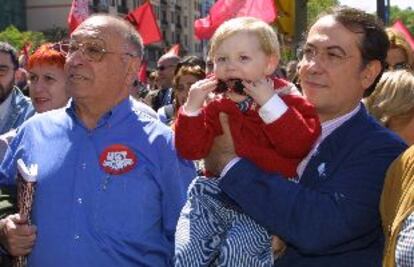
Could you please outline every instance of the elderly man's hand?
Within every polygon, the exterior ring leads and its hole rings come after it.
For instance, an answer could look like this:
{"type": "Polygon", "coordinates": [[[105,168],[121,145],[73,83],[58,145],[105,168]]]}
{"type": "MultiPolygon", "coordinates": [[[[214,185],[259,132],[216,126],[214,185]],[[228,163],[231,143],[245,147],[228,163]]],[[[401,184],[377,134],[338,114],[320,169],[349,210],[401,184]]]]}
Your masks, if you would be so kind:
{"type": "Polygon", "coordinates": [[[234,158],[237,157],[234,147],[233,138],[232,138],[228,122],[228,115],[224,113],[220,113],[219,117],[223,132],[223,135],[219,136],[215,138],[214,142],[209,154],[205,159],[205,166],[207,170],[214,174],[218,176],[226,165],[234,158]]]}
{"type": "Polygon", "coordinates": [[[19,215],[19,214],[10,215],[0,221],[0,242],[7,250],[12,256],[22,256],[26,255],[30,253],[34,245],[36,237],[36,227],[32,225],[27,225],[27,218],[19,215]]]}

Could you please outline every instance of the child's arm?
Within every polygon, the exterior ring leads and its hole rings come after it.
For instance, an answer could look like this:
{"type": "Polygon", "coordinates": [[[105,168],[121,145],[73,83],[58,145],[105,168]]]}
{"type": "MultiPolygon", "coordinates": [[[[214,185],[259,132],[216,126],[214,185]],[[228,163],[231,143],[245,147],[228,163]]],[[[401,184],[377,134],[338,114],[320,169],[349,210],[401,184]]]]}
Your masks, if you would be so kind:
{"type": "Polygon", "coordinates": [[[301,96],[291,95],[286,95],[281,97],[281,98],[289,108],[287,110],[283,115],[273,122],[263,126],[263,128],[273,146],[277,148],[278,152],[284,156],[290,158],[304,158],[309,152],[320,133],[321,129],[319,120],[314,107],[301,96]]]}
{"type": "Polygon", "coordinates": [[[196,160],[201,159],[207,156],[211,147],[214,138],[217,134],[217,129],[221,129],[218,120],[218,111],[215,110],[213,102],[203,108],[202,107],[209,93],[215,89],[217,82],[214,78],[204,79],[193,84],[190,89],[187,101],[179,111],[175,123],[175,144],[179,155],[188,160],[196,160]]]}
{"type": "MultiPolygon", "coordinates": [[[[296,159],[305,157],[312,147],[320,133],[320,123],[314,107],[302,97],[291,93],[280,97],[281,98],[285,105],[281,106],[274,107],[280,115],[277,119],[272,122],[264,124],[263,129],[278,154],[291,159],[296,159]]],[[[258,105],[262,107],[273,97],[279,97],[275,95],[275,88],[282,87],[294,86],[282,80],[263,79],[254,83],[250,82],[243,82],[245,88],[245,92],[251,96],[258,105]]]]}

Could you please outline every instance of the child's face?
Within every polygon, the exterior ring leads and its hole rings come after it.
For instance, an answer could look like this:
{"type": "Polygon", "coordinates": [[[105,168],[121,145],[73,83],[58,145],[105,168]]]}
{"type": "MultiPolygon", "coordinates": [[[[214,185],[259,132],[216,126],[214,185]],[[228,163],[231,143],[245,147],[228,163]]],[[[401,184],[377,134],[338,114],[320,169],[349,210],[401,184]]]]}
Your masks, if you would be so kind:
{"type": "Polygon", "coordinates": [[[223,80],[236,79],[240,79],[253,82],[261,79],[272,73],[277,65],[277,61],[276,57],[267,56],[262,49],[257,36],[251,33],[237,33],[224,40],[217,48],[214,58],[214,71],[217,78],[223,80]]]}

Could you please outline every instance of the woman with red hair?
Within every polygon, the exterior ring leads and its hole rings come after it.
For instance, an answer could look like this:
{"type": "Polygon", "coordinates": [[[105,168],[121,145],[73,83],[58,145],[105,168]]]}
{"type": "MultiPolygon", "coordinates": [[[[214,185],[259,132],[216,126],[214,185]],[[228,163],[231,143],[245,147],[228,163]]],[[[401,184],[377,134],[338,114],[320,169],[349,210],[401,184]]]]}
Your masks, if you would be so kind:
{"type": "Polygon", "coordinates": [[[65,56],[65,50],[61,48],[65,45],[59,43],[55,44],[47,43],[41,46],[30,56],[27,69],[29,72],[29,94],[37,113],[41,113],[50,110],[60,108],[65,106],[69,98],[65,90],[65,76],[64,72],[65,56]]]}
{"type": "MultiPolygon", "coordinates": [[[[65,106],[69,98],[65,90],[65,76],[64,72],[65,56],[66,55],[64,45],[59,43],[55,44],[47,43],[42,45],[30,56],[27,67],[29,74],[29,94],[36,112],[40,113],[65,106]]],[[[0,219],[17,212],[15,200],[16,188],[12,187],[4,188],[0,188],[0,198],[1,202],[0,209],[0,219]]],[[[9,144],[16,134],[16,130],[13,130],[0,136],[0,161],[2,160],[9,144]]],[[[12,266],[10,258],[6,257],[0,257],[0,266],[12,266]]]]}

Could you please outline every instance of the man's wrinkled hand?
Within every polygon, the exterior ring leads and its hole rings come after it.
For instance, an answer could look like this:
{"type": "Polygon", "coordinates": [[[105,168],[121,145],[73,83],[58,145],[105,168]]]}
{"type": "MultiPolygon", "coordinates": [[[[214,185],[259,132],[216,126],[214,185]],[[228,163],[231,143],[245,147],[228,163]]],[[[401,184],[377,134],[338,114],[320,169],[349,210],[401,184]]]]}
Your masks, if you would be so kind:
{"type": "Polygon", "coordinates": [[[30,253],[34,245],[36,237],[36,227],[32,225],[28,225],[27,218],[18,214],[14,214],[8,216],[0,221],[0,241],[4,248],[13,256],[22,256],[26,255],[30,253]]]}
{"type": "Polygon", "coordinates": [[[205,168],[215,175],[219,176],[221,172],[224,168],[233,158],[237,157],[235,151],[233,139],[230,131],[228,119],[228,115],[224,113],[220,113],[219,116],[220,121],[223,132],[223,134],[215,138],[211,149],[209,155],[205,159],[205,168]]]}

